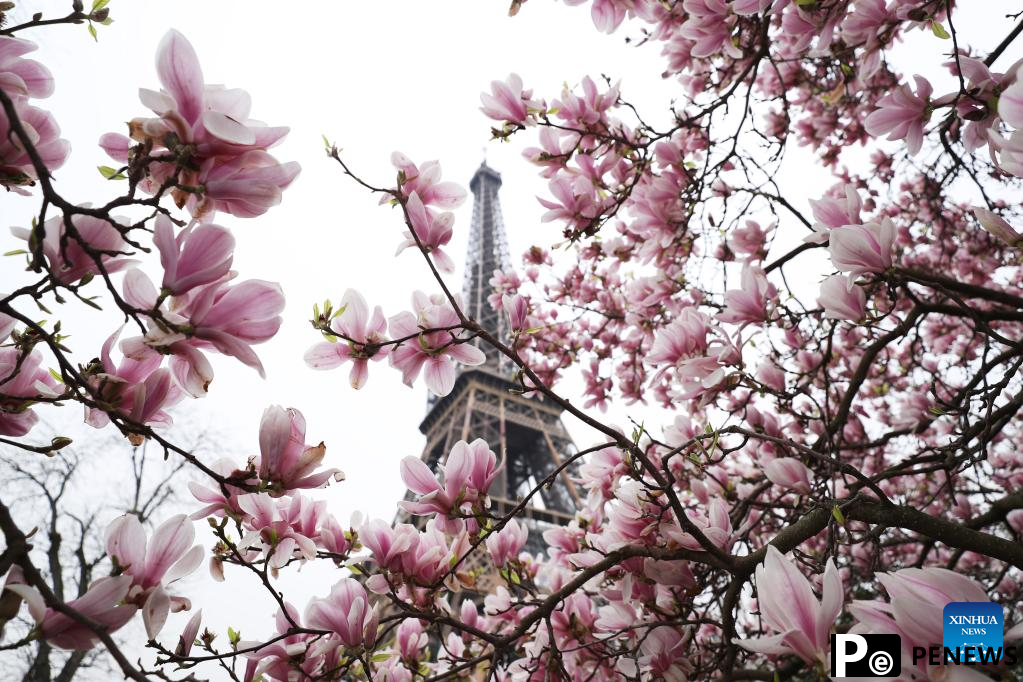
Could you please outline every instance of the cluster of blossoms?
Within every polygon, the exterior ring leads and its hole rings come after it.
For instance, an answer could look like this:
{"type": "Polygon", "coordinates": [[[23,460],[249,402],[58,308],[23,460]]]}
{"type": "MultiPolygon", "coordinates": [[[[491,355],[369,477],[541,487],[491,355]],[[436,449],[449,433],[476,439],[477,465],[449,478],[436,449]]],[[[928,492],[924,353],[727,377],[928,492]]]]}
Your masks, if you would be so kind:
{"type": "MultiPolygon", "coordinates": [[[[899,633],[907,650],[941,644],[941,608],[953,601],[996,601],[1008,605],[1006,641],[1023,640],[1023,458],[1016,447],[1023,400],[1023,270],[1010,202],[997,198],[1021,174],[1023,94],[1018,65],[994,71],[1017,31],[982,58],[959,37],[953,4],[926,0],[590,0],[592,18],[602,32],[639,24],[647,43],[659,44],[682,91],[663,130],[645,122],[616,83],[586,78],[548,101],[513,75],[481,95],[496,138],[537,134],[524,156],[549,184],[542,220],[557,223],[575,256],[566,265],[538,246],[525,253],[522,272],[493,272],[489,304],[507,318],[511,338],[501,346],[446,292],[455,213],[467,193],[441,177],[440,165],[393,154],[397,183],[374,191],[402,214],[401,258],[419,252],[445,295],[413,294],[412,309],[388,318],[352,289],[314,316],[323,338],[304,358],[316,370],[350,364],[351,387],[365,386],[370,361],[388,360],[410,386],[420,377],[437,396],[452,392],[459,365],[481,365],[487,343],[521,367],[521,388],[532,398],[549,400],[599,434],[593,447],[573,453],[506,514],[492,506],[489,492],[506,473],[490,442],[459,440],[434,464],[409,456],[399,467],[408,492],[396,522],[355,516],[347,527],[307,492],[340,478],[296,409],[268,408],[260,424],[258,457],[208,466],[190,489],[203,508],[165,521],[149,535],[134,516],[117,518],[106,533],[112,572],[66,604],[46,592],[25,551],[7,574],[5,589],[24,602],[38,636],[61,648],[88,649],[140,613],[160,667],[245,659],[244,680],[408,680],[483,675],[502,680],[787,679],[826,674],[832,632],[899,633]],[[176,582],[203,561],[191,523],[204,518],[216,539],[208,567],[216,580],[255,574],[277,611],[273,636],[218,649],[196,612],[171,649],[159,640],[168,614],[190,607],[176,582]],[[959,89],[935,99],[931,82],[897,73],[892,48],[902,40],[939,40],[954,37],[947,67],[959,89]],[[805,147],[836,176],[825,196],[789,198],[783,160],[789,143],[805,147]],[[559,476],[583,492],[571,521],[546,526],[520,511],[559,476]],[[299,610],[280,593],[278,578],[313,561],[331,562],[339,573],[299,610]],[[587,412],[617,402],[657,404],[672,415],[666,425],[637,419],[631,434],[587,412]],[[584,378],[584,399],[577,403],[556,392],[572,367],[584,378]],[[869,144],[869,162],[854,163],[845,149],[869,144]]],[[[228,354],[261,371],[252,346],[276,334],[284,301],[278,286],[257,280],[234,283],[232,234],[210,221],[219,212],[247,218],[267,211],[298,171],[266,152],[286,131],[249,122],[246,94],[205,85],[195,53],[172,31],[158,49],[162,92],[142,91],[155,115],[101,141],[156,210],[151,228],[163,275],[152,279],[126,257],[136,245],[133,228],[103,207],[76,206],[21,233],[41,281],[28,291],[36,300],[102,279],[140,335],[106,342],[99,359],[77,370],[65,357],[59,330],[49,333],[2,298],[0,434],[23,437],[34,425],[33,403],[79,399],[96,427],[110,421],[135,438],[154,437],[176,400],[205,394],[213,375],[208,353],[228,354]],[[181,226],[159,204],[168,193],[193,219],[181,226]],[[45,368],[39,342],[59,357],[61,385],[45,368]]],[[[967,670],[903,657],[906,680],[983,679],[1002,667],[967,670]]],[[[0,508],[9,545],[27,544],[0,508]]],[[[41,74],[17,56],[8,71],[41,74]]]]}
{"type": "MultiPolygon", "coordinates": [[[[401,372],[404,383],[410,387],[421,374],[429,390],[437,396],[446,396],[453,389],[458,365],[477,366],[485,361],[484,353],[470,340],[458,310],[460,299],[415,292],[412,297],[412,311],[403,311],[386,320],[379,305],[370,313],[368,303],[358,291],[346,290],[338,310],[317,311],[316,325],[326,339],[310,348],[305,355],[306,363],[316,370],[332,369],[351,361],[350,385],[357,390],[366,384],[368,376],[368,362],[388,358],[390,366],[401,372]]],[[[436,161],[424,162],[421,168],[403,154],[396,152],[390,157],[398,175],[398,186],[384,193],[383,201],[401,205],[408,230],[395,255],[411,247],[422,253],[439,271],[453,271],[453,263],[443,248],[451,239],[454,214],[449,211],[464,203],[466,190],[455,183],[441,180],[441,168],[436,161]]]]}
{"type": "MultiPolygon", "coordinates": [[[[30,100],[49,97],[54,91],[54,81],[50,72],[42,63],[23,57],[37,48],[31,41],[0,34],[0,90],[8,100],[18,122],[46,168],[52,171],[62,167],[70,152],[70,144],[60,137],[60,129],[51,113],[32,104],[30,100]]],[[[38,181],[38,172],[26,148],[13,133],[11,118],[5,105],[0,112],[0,186],[20,194],[28,194],[26,187],[38,181]]]]}

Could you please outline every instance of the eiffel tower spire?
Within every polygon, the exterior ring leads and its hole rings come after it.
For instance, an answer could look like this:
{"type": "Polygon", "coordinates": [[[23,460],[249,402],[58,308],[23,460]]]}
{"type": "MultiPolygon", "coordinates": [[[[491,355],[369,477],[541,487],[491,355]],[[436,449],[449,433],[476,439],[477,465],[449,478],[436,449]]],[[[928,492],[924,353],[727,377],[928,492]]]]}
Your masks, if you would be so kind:
{"type": "MultiPolygon", "coordinates": [[[[428,439],[421,458],[433,470],[442,465],[455,442],[483,438],[498,455],[504,468],[490,489],[493,515],[500,517],[511,511],[527,493],[554,473],[576,449],[561,420],[561,408],[548,402],[522,395],[509,364],[489,346],[481,346],[488,358],[482,366],[463,368],[450,394],[430,402],[428,412],[419,427],[428,439]]],[[[492,288],[489,282],[495,270],[511,268],[498,194],[502,183],[501,176],[484,161],[470,182],[474,203],[462,297],[465,312],[489,332],[502,339],[508,339],[504,313],[493,310],[488,301],[492,288]]],[[[520,516],[530,529],[529,551],[543,551],[542,532],[545,528],[570,521],[581,503],[580,495],[572,479],[576,472],[575,467],[567,467],[536,495],[520,516]]]]}
{"type": "MultiPolygon", "coordinates": [[[[469,183],[474,197],[473,213],[469,236],[462,295],[463,306],[467,315],[478,322],[484,329],[503,341],[507,339],[506,319],[503,314],[493,308],[487,301],[492,289],[489,283],[495,270],[510,270],[510,261],[498,194],[502,181],[500,174],[488,166],[485,159],[469,183]]],[[[503,357],[493,348],[477,340],[476,344],[487,354],[486,368],[499,371],[508,369],[503,357]]]]}

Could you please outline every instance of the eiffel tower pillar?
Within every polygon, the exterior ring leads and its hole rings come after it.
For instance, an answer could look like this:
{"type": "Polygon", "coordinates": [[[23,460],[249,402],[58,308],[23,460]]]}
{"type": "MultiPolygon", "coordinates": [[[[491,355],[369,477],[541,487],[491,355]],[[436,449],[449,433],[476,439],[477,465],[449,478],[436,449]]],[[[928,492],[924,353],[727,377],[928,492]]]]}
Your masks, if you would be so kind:
{"type": "MultiPolygon", "coordinates": [[[[575,451],[574,445],[561,420],[561,407],[520,393],[510,363],[493,348],[481,345],[488,358],[480,367],[463,367],[450,394],[442,398],[431,398],[426,415],[419,428],[428,438],[421,458],[435,472],[457,441],[483,438],[498,455],[504,469],[491,488],[492,513],[499,518],[511,511],[530,491],[543,481],[575,451]]],[[[474,203],[462,297],[465,313],[498,338],[508,338],[505,316],[488,305],[488,298],[492,289],[489,282],[495,270],[511,268],[498,196],[502,176],[483,162],[470,182],[474,203]]],[[[530,530],[528,551],[543,552],[542,530],[556,524],[565,524],[572,520],[581,502],[580,492],[572,480],[577,468],[569,467],[533,497],[520,515],[530,530]]]]}

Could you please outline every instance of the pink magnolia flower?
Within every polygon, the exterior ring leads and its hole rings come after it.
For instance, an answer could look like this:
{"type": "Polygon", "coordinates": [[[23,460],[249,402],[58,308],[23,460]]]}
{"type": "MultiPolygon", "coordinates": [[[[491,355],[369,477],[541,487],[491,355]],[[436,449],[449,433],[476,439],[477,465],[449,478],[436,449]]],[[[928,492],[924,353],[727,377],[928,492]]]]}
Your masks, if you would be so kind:
{"type": "Polygon", "coordinates": [[[480,97],[482,105],[481,111],[491,119],[523,125],[527,122],[531,111],[544,108],[542,103],[532,99],[532,90],[524,90],[522,80],[517,74],[511,73],[505,81],[491,81],[491,93],[481,93],[480,97]]]}
{"type": "Polygon", "coordinates": [[[500,470],[495,455],[484,440],[478,439],[469,444],[464,441],[456,442],[442,468],[443,484],[439,482],[432,472],[421,459],[410,455],[401,461],[401,477],[409,489],[420,496],[417,501],[404,501],[400,504],[407,511],[416,515],[439,514],[439,528],[457,532],[463,527],[462,516],[470,516],[488,506],[487,491],[500,470]]]}
{"type": "Polygon", "coordinates": [[[444,209],[455,209],[462,205],[467,196],[465,188],[452,181],[441,181],[442,170],[440,165],[436,160],[427,161],[418,166],[410,158],[399,152],[392,152],[391,163],[399,172],[399,187],[404,197],[410,197],[414,191],[423,205],[444,209]]]}
{"type": "MultiPolygon", "coordinates": [[[[45,66],[31,59],[24,59],[23,55],[34,50],[37,46],[29,41],[8,36],[0,36],[0,86],[11,99],[24,131],[46,167],[51,171],[63,165],[70,151],[68,142],[60,138],[60,130],[51,114],[28,103],[29,98],[49,97],[53,90],[53,78],[45,66]]],[[[5,110],[0,109],[0,185],[20,194],[28,194],[21,186],[33,184],[38,178],[35,167],[12,127],[5,110]]]]}
{"type": "MultiPolygon", "coordinates": [[[[171,372],[160,367],[162,356],[147,347],[129,354],[125,348],[137,347],[130,338],[120,345],[124,356],[119,364],[113,363],[111,351],[121,332],[120,328],[104,342],[100,356],[101,370],[90,377],[90,381],[102,400],[111,410],[139,423],[154,425],[170,425],[173,421],[166,411],[184,397],[182,391],[174,384],[171,372]]],[[[111,420],[105,410],[86,407],[86,422],[95,428],[102,428],[111,420]]]]}
{"type": "Polygon", "coordinates": [[[424,206],[417,193],[413,191],[408,196],[406,207],[413,232],[405,231],[406,240],[397,248],[396,256],[409,247],[418,248],[416,237],[418,237],[424,251],[431,255],[439,270],[449,273],[454,271],[454,262],[442,247],[448,244],[452,236],[453,213],[445,212],[437,215],[424,206]]]}
{"type": "Polygon", "coordinates": [[[877,137],[887,133],[889,140],[905,139],[909,152],[914,155],[920,151],[923,142],[924,126],[929,120],[931,112],[929,99],[933,89],[928,80],[921,76],[914,76],[917,87],[915,94],[908,84],[902,84],[895,90],[878,101],[879,108],[867,116],[864,122],[864,127],[870,135],[877,137]]]}
{"type": "Polygon", "coordinates": [[[525,331],[528,327],[527,321],[528,307],[528,301],[519,294],[511,295],[504,294],[501,298],[502,306],[509,319],[509,323],[511,331],[525,331]]]}
{"type": "Polygon", "coordinates": [[[42,397],[52,397],[57,395],[57,383],[46,368],[42,366],[43,356],[36,349],[26,354],[14,347],[0,348],[0,435],[20,437],[25,435],[34,427],[39,417],[30,409],[35,399],[42,397]]]}
{"type": "MultiPolygon", "coordinates": [[[[30,105],[21,100],[15,103],[18,115],[29,139],[38,152],[43,163],[49,171],[62,167],[70,152],[70,145],[67,140],[60,138],[60,129],[52,115],[47,111],[30,105]]],[[[17,136],[12,133],[10,122],[4,109],[0,108],[0,185],[20,194],[29,194],[21,186],[32,185],[38,178],[35,168],[28,154],[19,142],[17,136]]]]}
{"type": "Polygon", "coordinates": [[[818,200],[810,199],[811,210],[816,221],[812,227],[813,233],[804,237],[803,242],[822,244],[828,240],[831,229],[861,223],[860,214],[862,202],[858,192],[853,185],[842,185],[829,191],[829,194],[818,200]],[[835,196],[837,189],[845,190],[842,197],[835,196]]]}
{"type": "Polygon", "coordinates": [[[190,303],[187,316],[193,328],[194,339],[200,342],[199,347],[212,346],[222,353],[236,358],[246,365],[256,369],[261,377],[265,377],[264,367],[250,345],[262,343],[275,336],[282,322],[280,314],[284,307],[285,299],[279,284],[260,280],[248,280],[233,286],[218,284],[210,285],[190,303]]]}
{"type": "MultiPolygon", "coordinates": [[[[128,623],[138,610],[136,605],[124,602],[133,581],[131,576],[104,577],[92,583],[82,597],[67,602],[67,606],[111,632],[116,631],[128,623]]],[[[77,650],[88,650],[99,644],[99,637],[93,630],[52,608],[47,608],[41,594],[33,587],[22,584],[8,584],[4,588],[19,595],[26,603],[29,613],[39,628],[42,638],[58,648],[77,650]]]]}
{"type": "Polygon", "coordinates": [[[846,272],[852,277],[870,273],[881,273],[892,266],[892,248],[896,234],[895,228],[890,219],[885,218],[880,222],[872,222],[861,225],[850,225],[833,229],[830,234],[829,250],[833,264],[839,271],[846,272]]]}
{"type": "Polygon", "coordinates": [[[325,513],[325,501],[314,502],[299,495],[288,498],[275,499],[266,493],[241,494],[236,501],[241,512],[243,525],[247,530],[238,545],[240,551],[254,551],[261,549],[271,569],[275,572],[284,567],[294,558],[305,561],[316,558],[316,539],[319,535],[319,525],[325,513]]]}
{"type": "MultiPolygon", "coordinates": [[[[281,164],[265,151],[286,137],[288,128],[270,127],[249,118],[251,100],[247,92],[205,84],[198,58],[191,44],[178,31],[170,30],[158,46],[156,64],[162,91],[140,89],[141,102],[156,114],[157,118],[138,118],[129,123],[130,137],[139,142],[151,142],[157,151],[164,150],[173,155],[179,154],[181,145],[188,145],[189,163],[181,170],[175,161],[152,162],[149,166],[149,177],[140,185],[144,191],[154,192],[177,172],[177,181],[172,193],[179,206],[186,206],[197,217],[220,209],[242,217],[252,217],[261,214],[280,201],[281,192],[294,180],[301,168],[294,162],[281,164]]],[[[130,142],[121,135],[108,134],[101,138],[101,144],[117,161],[126,162],[130,142]]]]}
{"type": "Polygon", "coordinates": [[[10,97],[22,97],[45,98],[52,94],[54,87],[52,74],[45,66],[34,60],[21,58],[26,54],[35,50],[37,46],[30,41],[10,36],[0,36],[0,88],[10,97]]]}
{"type": "Polygon", "coordinates": [[[179,656],[188,656],[197,638],[202,619],[202,609],[198,609],[192,616],[186,624],[179,637],[178,643],[175,649],[175,654],[179,656]]]}
{"type": "Polygon", "coordinates": [[[767,308],[769,303],[777,297],[777,288],[767,280],[766,274],[760,267],[747,265],[743,268],[741,276],[741,288],[727,291],[724,296],[725,308],[716,316],[720,321],[731,323],[749,323],[764,322],[767,318],[767,308]]]}
{"type": "Polygon", "coordinates": [[[201,224],[196,227],[188,227],[175,237],[173,224],[167,216],[161,214],[155,220],[154,242],[159,252],[164,274],[161,286],[172,295],[182,295],[196,287],[220,280],[230,272],[235,242],[230,232],[224,228],[211,224],[201,224]]]}
{"type": "Polygon", "coordinates": [[[817,299],[818,305],[822,306],[826,317],[839,320],[847,320],[855,322],[862,320],[866,313],[866,297],[862,288],[854,284],[849,276],[841,275],[835,275],[828,278],[821,284],[820,295],[817,299]]]}
{"type": "Polygon", "coordinates": [[[810,494],[812,487],[810,470],[799,459],[788,457],[780,457],[772,460],[763,467],[764,473],[770,481],[781,488],[790,489],[802,494],[810,494]]]}
{"type": "Polygon", "coordinates": [[[707,337],[710,323],[709,318],[703,313],[694,308],[685,308],[672,322],[655,334],[653,345],[646,359],[651,365],[669,364],[673,365],[684,359],[702,355],[708,347],[707,337]]]}
{"type": "Polygon", "coordinates": [[[752,652],[770,655],[792,653],[808,663],[827,665],[830,646],[830,631],[842,609],[844,593],[841,577],[832,560],[828,560],[823,577],[822,599],[818,600],[814,595],[810,584],[797,567],[772,545],[768,545],[765,561],[756,570],[757,592],[762,621],[765,627],[776,634],[764,637],[736,640],[736,644],[752,652]]]}
{"type": "Polygon", "coordinates": [[[339,338],[317,343],[306,352],[304,360],[312,369],[323,370],[332,369],[352,360],[352,368],[349,376],[351,387],[359,390],[368,380],[368,360],[380,361],[387,355],[377,344],[387,341],[387,324],[380,307],[376,305],[370,317],[368,305],[360,293],[352,289],[347,289],[342,299],[342,313],[330,321],[331,329],[337,333],[339,338]]]}
{"type": "Polygon", "coordinates": [[[332,468],[315,471],[325,456],[324,443],[314,446],[305,445],[306,424],[303,415],[294,408],[283,409],[273,404],[264,411],[260,426],[259,438],[261,455],[254,461],[260,478],[271,486],[272,495],[278,496],[294,490],[324,487],[332,477],[339,481],[343,476],[339,469],[332,468]]]}
{"type": "Polygon", "coordinates": [[[973,207],[973,212],[983,228],[997,238],[1012,246],[1018,247],[1023,246],[1023,235],[1009,224],[1006,220],[997,214],[991,211],[981,207],[973,207]]]}
{"type": "Polygon", "coordinates": [[[398,524],[394,526],[380,519],[372,519],[358,529],[359,540],[373,553],[375,561],[383,568],[394,571],[400,571],[402,566],[402,556],[418,543],[418,533],[414,527],[408,524],[398,524]]]}
{"type": "Polygon", "coordinates": [[[679,35],[693,41],[692,57],[710,57],[720,51],[733,58],[739,58],[743,56],[742,50],[732,41],[732,29],[735,23],[735,18],[730,16],[730,3],[725,0],[684,0],[683,5],[688,17],[679,30],[679,35]]]}
{"type": "Polygon", "coordinates": [[[423,629],[422,622],[415,618],[407,618],[400,623],[397,629],[395,641],[401,660],[409,666],[417,668],[422,651],[429,642],[429,637],[423,629]]]}
{"type": "Polygon", "coordinates": [[[1015,80],[1002,91],[998,98],[997,108],[999,117],[1008,124],[1018,129],[1023,128],[1023,79],[1020,78],[1017,71],[1017,76],[1015,80]]]}
{"type": "Polygon", "coordinates": [[[668,682],[686,682],[692,669],[692,665],[684,656],[685,642],[681,634],[675,628],[666,626],[660,626],[651,628],[640,644],[640,656],[639,663],[642,669],[654,679],[664,680],[668,682]]]}
{"type": "Polygon", "coordinates": [[[131,577],[131,587],[126,596],[127,600],[141,607],[148,639],[154,639],[165,623],[169,613],[191,608],[188,599],[169,595],[165,590],[166,586],[192,573],[201,563],[204,551],[200,545],[192,545],[195,533],[192,521],[183,514],[169,518],[154,531],[150,541],[146,542],[146,533],[136,515],[126,514],[112,521],[106,532],[106,550],[124,574],[131,577]]]}
{"type": "Polygon", "coordinates": [[[378,617],[376,609],[370,607],[368,594],[361,584],[351,578],[343,578],[333,586],[328,597],[312,599],[309,603],[303,616],[308,627],[323,629],[336,633],[347,648],[356,649],[373,646],[377,637],[378,617]]]}
{"type": "Polygon", "coordinates": [[[485,543],[495,566],[502,567],[512,560],[516,559],[523,548],[528,538],[528,528],[512,519],[499,531],[488,536],[485,543]]]}
{"type": "Polygon", "coordinates": [[[196,216],[211,215],[218,210],[243,218],[258,217],[281,203],[284,190],[288,188],[300,173],[301,168],[297,162],[279,163],[271,154],[259,149],[252,149],[221,163],[214,163],[204,177],[204,191],[200,197],[190,199],[190,209],[196,216]]]}
{"type": "MultiPolygon", "coordinates": [[[[120,256],[126,246],[122,235],[115,227],[105,220],[78,214],[71,219],[78,237],[72,235],[67,238],[66,245],[62,245],[67,231],[63,215],[54,216],[43,224],[44,234],[42,248],[53,276],[63,284],[73,284],[87,275],[97,275],[101,271],[94,259],[83,247],[82,242],[99,254],[99,259],[107,273],[117,272],[133,262],[120,256]]],[[[14,227],[10,229],[14,236],[28,242],[31,237],[31,230],[14,227]]],[[[126,224],[123,219],[115,218],[120,224],[126,224]]]]}
{"type": "Polygon", "coordinates": [[[456,362],[470,366],[481,365],[486,359],[485,353],[473,345],[461,341],[456,328],[462,324],[456,312],[441,295],[430,297],[418,291],[413,296],[413,307],[416,313],[404,312],[389,318],[389,330],[393,339],[410,338],[392,350],[389,357],[391,366],[402,371],[404,384],[411,386],[423,369],[427,387],[438,396],[447,395],[453,388],[456,376],[456,362]]]}

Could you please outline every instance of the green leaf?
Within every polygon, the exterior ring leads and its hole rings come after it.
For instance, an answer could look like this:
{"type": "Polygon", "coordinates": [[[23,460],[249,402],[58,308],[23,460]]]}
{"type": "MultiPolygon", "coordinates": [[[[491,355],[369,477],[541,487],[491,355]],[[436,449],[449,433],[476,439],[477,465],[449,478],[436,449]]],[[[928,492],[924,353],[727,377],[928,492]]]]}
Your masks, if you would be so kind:
{"type": "Polygon", "coordinates": [[[846,522],[844,515],[837,504],[833,506],[832,514],[838,523],[844,526],[846,522]]]}
{"type": "Polygon", "coordinates": [[[97,32],[94,25],[90,22],[88,25],[88,30],[90,34],[97,43],[98,39],[97,32]]]}
{"type": "Polygon", "coordinates": [[[126,176],[119,172],[115,169],[108,166],[98,166],[98,171],[108,180],[121,180],[126,179],[126,176]]]}
{"type": "Polygon", "coordinates": [[[49,372],[51,376],[59,383],[63,384],[63,378],[61,374],[56,370],[52,368],[49,368],[49,372]]]}
{"type": "Polygon", "coordinates": [[[392,658],[393,654],[385,652],[374,654],[371,658],[371,662],[378,663],[386,661],[392,658]]]}
{"type": "Polygon", "coordinates": [[[934,35],[940,39],[946,40],[951,38],[951,36],[941,23],[937,22],[931,22],[931,29],[934,35]]]}
{"type": "Polygon", "coordinates": [[[92,11],[96,11],[105,7],[109,4],[109,0],[94,0],[92,7],[92,11]]]}
{"type": "Polygon", "coordinates": [[[28,252],[23,249],[18,249],[10,251],[3,254],[5,256],[13,256],[27,254],[28,252]]]}
{"type": "Polygon", "coordinates": [[[237,644],[240,640],[240,632],[235,630],[229,626],[228,629],[228,638],[232,646],[238,645],[237,644]]]}

